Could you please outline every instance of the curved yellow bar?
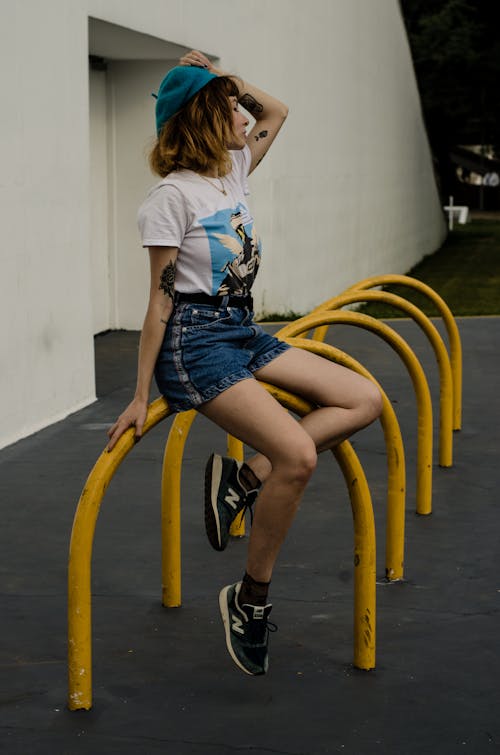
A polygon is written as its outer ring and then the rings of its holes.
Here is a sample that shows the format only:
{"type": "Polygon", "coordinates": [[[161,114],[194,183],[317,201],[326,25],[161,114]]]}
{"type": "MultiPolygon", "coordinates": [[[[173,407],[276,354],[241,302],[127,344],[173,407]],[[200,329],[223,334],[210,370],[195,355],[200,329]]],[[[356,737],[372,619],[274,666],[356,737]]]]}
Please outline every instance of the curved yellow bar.
{"type": "Polygon", "coordinates": [[[192,424],[197,414],[194,409],[176,414],[170,430],[164,452],[161,488],[162,572],[162,605],[169,607],[177,607],[181,605],[181,513],[180,508],[182,464],[185,444],[192,424]]]}
{"type": "MultiPolygon", "coordinates": [[[[198,413],[194,410],[176,414],[170,430],[165,448],[163,463],[161,491],[162,509],[161,517],[162,535],[162,604],[168,608],[181,606],[181,477],[183,457],[185,445],[192,424],[198,413]]],[[[235,438],[228,436],[228,454],[240,461],[243,457],[243,444],[235,438]]],[[[244,520],[241,526],[239,522],[232,523],[231,534],[237,536],[244,536],[244,520]]]]}
{"type": "Polygon", "coordinates": [[[375,527],[372,506],[366,503],[371,500],[366,478],[349,441],[345,441],[332,451],[339,464],[349,491],[354,523],[354,578],[355,582],[354,599],[354,650],[354,666],[364,670],[375,669],[376,635],[376,598],[374,586],[376,582],[375,527]]]}
{"type": "Polygon", "coordinates": [[[337,348],[320,342],[299,338],[285,339],[290,345],[305,349],[337,363],[347,367],[373,381],[378,387],[381,392],[383,403],[383,408],[380,420],[384,434],[388,470],[387,495],[385,574],[389,581],[401,580],[404,575],[404,547],[406,479],[404,448],[398,421],[392,405],[383,389],[370,372],[354,359],[337,348]]]}
{"type": "MultiPolygon", "coordinates": [[[[101,502],[110,481],[125,457],[134,446],[134,429],[131,428],[121,436],[112,452],[104,450],[90,473],[79,500],[75,514],[70,542],[68,572],[68,663],[69,691],[68,706],[70,710],[83,709],[90,709],[92,701],[91,658],[91,561],[94,533],[101,502]]],[[[171,413],[166,402],[161,398],[150,404],[143,432],[145,434],[171,413]]]]}
{"type": "MultiPolygon", "coordinates": [[[[337,448],[335,453],[346,480],[353,510],[354,519],[355,566],[354,579],[355,605],[353,662],[356,667],[363,669],[375,668],[375,531],[370,493],[362,467],[350,445],[346,440],[337,448]],[[368,625],[367,617],[371,634],[367,634],[368,625]]],[[[302,416],[313,410],[314,406],[299,397],[262,381],[263,386],[286,408],[302,416]]],[[[162,516],[162,524],[178,520],[180,509],[180,486],[175,483],[170,490],[167,485],[163,486],[162,509],[166,512],[162,516]]],[[[184,434],[185,438],[167,448],[164,461],[164,474],[174,461],[173,453],[179,453],[184,446],[191,422],[177,423],[177,416],[170,431],[172,435],[184,434]]],[[[178,585],[174,584],[171,594],[164,589],[163,595],[164,606],[179,605],[176,601],[180,591],[180,569],[177,576],[178,585]]],[[[174,549],[175,545],[172,541],[179,537],[179,530],[173,533],[165,532],[162,538],[165,547],[174,549]]],[[[163,584],[167,588],[172,586],[164,573],[163,584]]],[[[175,459],[176,465],[182,464],[182,460],[175,459]]]]}
{"type": "MultiPolygon", "coordinates": [[[[76,510],[71,538],[68,571],[68,677],[69,685],[68,706],[70,710],[90,709],[92,705],[91,646],[91,560],[94,531],[102,499],[112,477],[125,457],[134,445],[134,431],[131,427],[119,440],[112,452],[103,451],[87,480],[76,510]]],[[[349,458],[343,461],[344,467],[351,474],[349,489],[354,513],[355,546],[364,557],[356,559],[355,580],[355,617],[354,664],[360,668],[374,668],[375,650],[375,572],[372,566],[375,562],[375,535],[371,500],[362,468],[352,449],[349,458]]],[[[171,551],[162,562],[168,573],[163,578],[163,594],[167,605],[180,605],[180,545],[176,553],[167,539],[166,550],[171,551]],[[179,586],[177,594],[170,592],[177,582],[179,586]]],[[[163,506],[168,499],[170,510],[162,511],[162,529],[171,528],[178,533],[177,539],[180,544],[180,501],[177,505],[173,499],[180,497],[180,489],[177,485],[175,471],[169,481],[168,476],[163,486],[163,506]],[[165,489],[170,483],[177,492],[175,496],[165,489]],[[178,512],[173,511],[172,506],[178,506],[178,512]]],[[[161,398],[150,405],[144,429],[144,434],[170,414],[166,401],[161,398]]],[[[270,386],[266,386],[285,406],[298,413],[310,411],[311,407],[307,402],[270,386]]],[[[180,434],[185,437],[177,442],[177,452],[182,449],[195,413],[187,412],[184,416],[180,434]]],[[[345,442],[335,451],[338,459],[349,453],[350,446],[345,442]]],[[[173,440],[168,455],[169,459],[176,445],[173,440]]]]}
{"type": "MultiPolygon", "coordinates": [[[[353,515],[354,531],[354,638],[353,663],[355,667],[365,670],[375,669],[376,587],[376,555],[375,528],[371,496],[363,469],[349,441],[345,441],[334,449],[334,454],[341,468],[349,493],[353,515]]],[[[314,407],[301,398],[262,381],[263,386],[286,408],[301,416],[310,412],[314,407]]]]}
{"type": "MultiPolygon", "coordinates": [[[[229,456],[239,461],[244,461],[244,447],[242,442],[238,439],[228,434],[227,439],[227,451],[229,456]]],[[[234,537],[243,537],[245,534],[245,520],[243,515],[234,520],[230,528],[230,535],[234,537]]]]}
{"type": "Polygon", "coordinates": [[[278,332],[279,338],[284,339],[300,335],[321,326],[337,323],[349,324],[366,329],[377,334],[391,346],[400,356],[408,370],[415,390],[418,410],[417,445],[417,475],[416,510],[418,514],[427,515],[432,512],[432,450],[433,444],[432,421],[432,406],[430,393],[425,375],[419,361],[404,339],[385,323],[363,314],[341,310],[337,311],[323,311],[308,315],[288,324],[278,332]]]}
{"type": "MultiPolygon", "coordinates": [[[[451,467],[453,462],[453,396],[454,392],[452,371],[449,356],[441,336],[431,321],[423,312],[410,302],[403,298],[384,291],[361,291],[357,290],[350,293],[344,293],[325,302],[313,312],[328,311],[333,311],[354,303],[375,301],[387,303],[407,313],[422,329],[430,342],[435,354],[439,371],[440,383],[439,465],[443,467],[451,467]]],[[[324,326],[315,330],[313,338],[320,336],[322,341],[327,331],[324,326]]]]}
{"type": "Polygon", "coordinates": [[[448,335],[450,350],[450,357],[453,379],[453,430],[460,430],[462,417],[462,346],[459,331],[454,317],[446,302],[430,287],[417,279],[404,275],[391,274],[371,277],[358,282],[344,291],[344,295],[355,290],[365,290],[379,286],[389,285],[393,284],[407,286],[424,294],[434,303],[441,315],[448,335]]]}

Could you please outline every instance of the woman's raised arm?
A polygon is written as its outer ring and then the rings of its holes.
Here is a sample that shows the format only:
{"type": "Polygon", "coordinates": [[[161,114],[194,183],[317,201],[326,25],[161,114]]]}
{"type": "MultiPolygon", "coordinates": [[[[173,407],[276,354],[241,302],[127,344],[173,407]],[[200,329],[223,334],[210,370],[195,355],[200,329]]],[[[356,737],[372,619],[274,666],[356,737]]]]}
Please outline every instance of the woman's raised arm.
{"type": "Polygon", "coordinates": [[[249,173],[251,173],[264,157],[287,117],[288,113],[288,107],[276,98],[237,77],[217,69],[203,53],[193,50],[180,59],[180,65],[192,65],[202,67],[219,76],[231,76],[237,85],[240,92],[239,102],[243,108],[249,112],[256,122],[248,135],[248,144],[252,157],[249,173]]]}

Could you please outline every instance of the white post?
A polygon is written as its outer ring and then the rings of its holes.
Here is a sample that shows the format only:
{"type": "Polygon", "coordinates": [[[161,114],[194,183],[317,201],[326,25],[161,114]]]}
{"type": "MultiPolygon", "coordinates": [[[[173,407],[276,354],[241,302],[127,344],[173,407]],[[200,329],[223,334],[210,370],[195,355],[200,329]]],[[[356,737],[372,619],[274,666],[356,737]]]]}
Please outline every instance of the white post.
{"type": "Polygon", "coordinates": [[[449,230],[453,230],[453,196],[449,196],[449,230]]]}

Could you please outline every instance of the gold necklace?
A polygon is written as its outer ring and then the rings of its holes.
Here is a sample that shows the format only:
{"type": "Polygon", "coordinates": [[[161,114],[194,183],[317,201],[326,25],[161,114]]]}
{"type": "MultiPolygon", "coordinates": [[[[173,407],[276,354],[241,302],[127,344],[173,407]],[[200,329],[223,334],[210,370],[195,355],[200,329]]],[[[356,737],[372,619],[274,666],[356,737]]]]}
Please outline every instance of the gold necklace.
{"type": "Polygon", "coordinates": [[[219,187],[208,178],[198,173],[199,177],[200,177],[206,181],[214,188],[225,196],[227,196],[227,192],[224,186],[222,179],[218,177],[217,178],[221,186],[219,187]]]}

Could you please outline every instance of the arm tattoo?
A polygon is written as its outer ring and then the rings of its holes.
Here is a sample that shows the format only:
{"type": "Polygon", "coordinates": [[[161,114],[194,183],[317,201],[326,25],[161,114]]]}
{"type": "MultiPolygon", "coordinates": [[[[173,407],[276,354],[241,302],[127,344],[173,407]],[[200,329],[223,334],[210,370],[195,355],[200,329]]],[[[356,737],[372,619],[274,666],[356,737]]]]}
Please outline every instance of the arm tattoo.
{"type": "Polygon", "coordinates": [[[262,113],[263,109],[263,105],[256,100],[253,96],[248,93],[244,93],[239,99],[239,103],[250,113],[254,115],[262,113]]]}
{"type": "Polygon", "coordinates": [[[164,268],[161,274],[159,289],[163,290],[164,294],[173,300],[174,296],[174,290],[175,276],[176,266],[174,262],[170,261],[164,268]]]}
{"type": "Polygon", "coordinates": [[[260,141],[259,140],[264,138],[268,135],[268,131],[266,130],[262,130],[264,131],[261,131],[256,135],[254,137],[256,141],[260,141]]]}

